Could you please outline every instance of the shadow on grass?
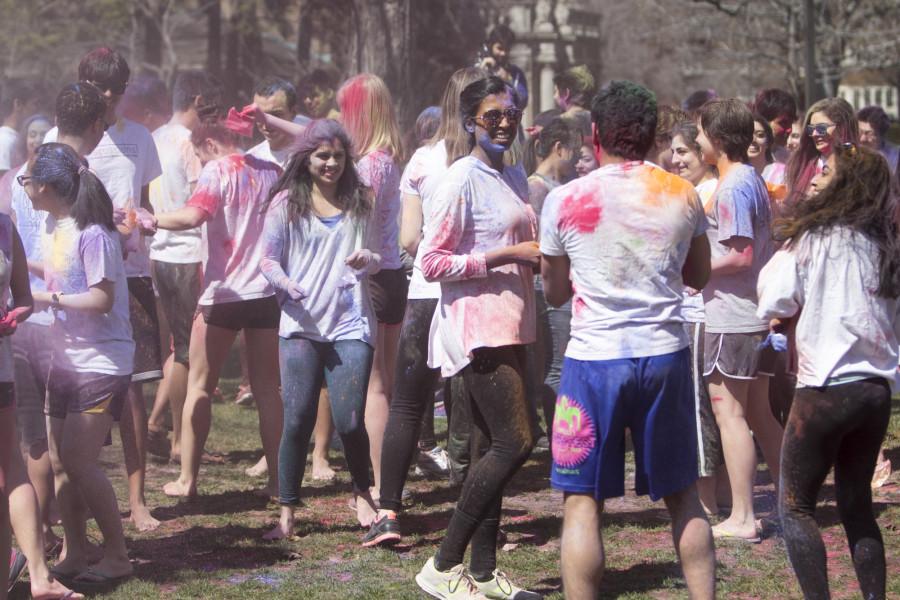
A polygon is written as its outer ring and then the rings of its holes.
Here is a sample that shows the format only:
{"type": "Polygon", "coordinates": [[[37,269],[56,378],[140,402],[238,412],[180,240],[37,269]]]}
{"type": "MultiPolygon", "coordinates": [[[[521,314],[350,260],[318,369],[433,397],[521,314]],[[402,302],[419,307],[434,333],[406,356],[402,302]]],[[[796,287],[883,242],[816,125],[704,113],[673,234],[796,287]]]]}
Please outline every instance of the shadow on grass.
{"type": "Polygon", "coordinates": [[[280,545],[262,541],[261,529],[239,525],[230,524],[217,527],[193,527],[164,538],[130,540],[129,549],[135,565],[135,578],[159,583],[172,583],[181,579],[181,572],[190,577],[193,572],[210,572],[231,569],[255,569],[269,567],[288,560],[287,550],[280,545]]]}
{"type": "MultiPolygon", "coordinates": [[[[658,590],[665,587],[667,581],[673,579],[682,580],[682,572],[679,564],[674,561],[640,563],[625,569],[606,568],[600,583],[599,598],[614,598],[624,594],[633,595],[658,590]]],[[[549,594],[560,590],[562,585],[561,577],[551,577],[540,580],[534,591],[545,594],[549,594]]],[[[684,589],[684,583],[679,583],[679,589],[684,589]]]]}

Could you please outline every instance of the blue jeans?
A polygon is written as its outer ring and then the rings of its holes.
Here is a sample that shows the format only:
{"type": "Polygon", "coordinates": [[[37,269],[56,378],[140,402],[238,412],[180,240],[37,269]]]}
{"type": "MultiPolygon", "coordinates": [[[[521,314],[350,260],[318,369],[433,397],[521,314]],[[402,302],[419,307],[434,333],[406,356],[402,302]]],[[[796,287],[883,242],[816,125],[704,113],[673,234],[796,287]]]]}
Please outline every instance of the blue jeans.
{"type": "Polygon", "coordinates": [[[554,409],[561,379],[561,372],[566,348],[570,337],[571,299],[559,308],[547,304],[543,291],[541,277],[535,277],[536,320],[537,338],[535,344],[530,345],[528,351],[528,370],[530,375],[526,380],[526,392],[538,410],[543,411],[546,423],[548,435],[552,426],[554,409]]]}
{"type": "Polygon", "coordinates": [[[309,443],[316,421],[319,394],[324,380],[327,386],[334,423],[343,445],[345,457],[355,492],[362,493],[368,491],[370,485],[369,468],[369,441],[364,422],[366,397],[374,350],[371,346],[360,340],[343,340],[335,342],[322,342],[301,338],[279,339],[279,343],[284,417],[284,424],[279,453],[279,489],[281,505],[299,505],[300,486],[304,474],[309,443]]]}

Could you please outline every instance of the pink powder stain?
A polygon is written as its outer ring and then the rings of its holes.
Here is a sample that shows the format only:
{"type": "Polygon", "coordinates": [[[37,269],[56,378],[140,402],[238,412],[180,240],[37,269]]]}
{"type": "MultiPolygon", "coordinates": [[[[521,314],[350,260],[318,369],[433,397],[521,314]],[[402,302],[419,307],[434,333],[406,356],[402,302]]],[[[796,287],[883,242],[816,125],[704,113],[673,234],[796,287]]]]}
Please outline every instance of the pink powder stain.
{"type": "Polygon", "coordinates": [[[552,452],[554,462],[561,467],[570,468],[577,466],[584,462],[589,456],[596,443],[595,427],[591,418],[583,406],[573,399],[566,396],[560,396],[556,404],[553,425],[553,437],[552,452]]]}
{"type": "Polygon", "coordinates": [[[719,402],[723,401],[724,398],[720,396],[712,396],[711,399],[712,402],[719,402]]]}
{"type": "Polygon", "coordinates": [[[586,308],[586,304],[580,296],[575,296],[573,303],[573,312],[576,317],[580,315],[586,308]]]}
{"type": "Polygon", "coordinates": [[[200,208],[211,215],[215,214],[219,202],[219,198],[204,189],[198,189],[191,197],[188,204],[195,207],[200,208]]]}
{"type": "Polygon", "coordinates": [[[580,196],[567,198],[563,203],[560,209],[559,224],[560,229],[573,230],[579,233],[590,233],[596,230],[602,218],[602,207],[596,202],[590,193],[585,193],[580,196]]]}
{"type": "Polygon", "coordinates": [[[732,216],[731,211],[727,204],[723,203],[719,203],[718,208],[719,216],[722,222],[727,222],[732,220],[732,216]]]}

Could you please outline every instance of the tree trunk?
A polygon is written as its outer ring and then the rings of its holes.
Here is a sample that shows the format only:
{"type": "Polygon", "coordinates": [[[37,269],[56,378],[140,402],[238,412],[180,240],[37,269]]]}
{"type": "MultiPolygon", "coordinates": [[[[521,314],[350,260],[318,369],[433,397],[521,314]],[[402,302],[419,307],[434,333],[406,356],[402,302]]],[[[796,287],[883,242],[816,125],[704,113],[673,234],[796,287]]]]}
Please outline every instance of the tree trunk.
{"type": "Polygon", "coordinates": [[[221,65],[222,37],[222,32],[221,5],[219,0],[209,1],[205,9],[207,24],[207,51],[206,66],[209,73],[217,77],[221,77],[222,70],[221,65]]]}
{"type": "Polygon", "coordinates": [[[354,4],[355,22],[356,64],[358,72],[371,72],[381,77],[394,94],[402,119],[410,104],[410,97],[411,92],[409,83],[411,47],[410,40],[410,16],[411,4],[410,0],[355,0],[354,4]]]}

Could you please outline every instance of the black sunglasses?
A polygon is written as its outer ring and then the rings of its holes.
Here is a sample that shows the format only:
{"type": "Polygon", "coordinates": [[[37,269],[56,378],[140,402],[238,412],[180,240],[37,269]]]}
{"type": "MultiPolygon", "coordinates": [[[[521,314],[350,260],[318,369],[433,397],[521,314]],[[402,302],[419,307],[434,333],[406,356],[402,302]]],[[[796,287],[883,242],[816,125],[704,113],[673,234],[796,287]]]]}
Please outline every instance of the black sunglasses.
{"type": "Polygon", "coordinates": [[[22,175],[16,176],[16,180],[19,185],[24,187],[27,182],[32,179],[32,176],[22,175]]]}
{"type": "Polygon", "coordinates": [[[827,135],[829,128],[836,126],[833,124],[825,123],[821,123],[814,126],[812,125],[807,125],[805,129],[806,135],[811,137],[814,134],[821,136],[827,135]]]}
{"type": "Polygon", "coordinates": [[[490,129],[499,127],[503,120],[505,118],[510,125],[515,126],[519,123],[523,112],[517,108],[512,108],[504,110],[495,109],[486,112],[482,115],[474,118],[481,119],[485,127],[490,129]]]}

